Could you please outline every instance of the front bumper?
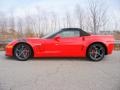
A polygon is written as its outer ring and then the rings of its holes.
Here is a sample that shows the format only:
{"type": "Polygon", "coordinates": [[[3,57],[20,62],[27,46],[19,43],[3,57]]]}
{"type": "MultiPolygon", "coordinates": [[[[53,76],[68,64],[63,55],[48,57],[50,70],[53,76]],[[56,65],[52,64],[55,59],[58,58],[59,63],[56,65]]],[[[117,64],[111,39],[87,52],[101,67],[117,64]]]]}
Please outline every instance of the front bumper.
{"type": "Polygon", "coordinates": [[[13,46],[11,45],[7,45],[5,49],[5,55],[8,56],[13,56],[13,46]]]}

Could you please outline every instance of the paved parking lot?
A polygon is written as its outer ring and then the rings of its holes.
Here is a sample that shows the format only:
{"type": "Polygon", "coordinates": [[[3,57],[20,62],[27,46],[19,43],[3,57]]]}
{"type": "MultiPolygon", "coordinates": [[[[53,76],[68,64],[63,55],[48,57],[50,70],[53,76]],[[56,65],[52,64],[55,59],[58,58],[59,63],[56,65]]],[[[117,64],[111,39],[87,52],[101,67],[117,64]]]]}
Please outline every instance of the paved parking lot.
{"type": "Polygon", "coordinates": [[[14,60],[16,59],[11,58],[7,58],[4,56],[4,52],[0,52],[0,90],[120,90],[120,51],[113,51],[115,52],[111,55],[106,56],[103,61],[97,62],[92,62],[85,59],[77,58],[60,58],[62,59],[54,58],[50,58],[32,59],[28,61],[22,61],[24,62],[18,61],[14,60]]]}

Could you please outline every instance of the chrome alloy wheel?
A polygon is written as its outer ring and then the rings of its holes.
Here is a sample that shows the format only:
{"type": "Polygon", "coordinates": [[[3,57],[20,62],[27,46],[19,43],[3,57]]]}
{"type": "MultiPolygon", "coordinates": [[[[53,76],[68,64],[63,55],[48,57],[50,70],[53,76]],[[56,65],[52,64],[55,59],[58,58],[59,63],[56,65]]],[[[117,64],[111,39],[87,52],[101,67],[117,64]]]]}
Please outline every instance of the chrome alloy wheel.
{"type": "Polygon", "coordinates": [[[99,44],[95,44],[91,45],[88,51],[88,56],[91,60],[96,61],[102,60],[104,57],[105,53],[105,49],[103,45],[99,44]]]}
{"type": "Polygon", "coordinates": [[[25,44],[19,44],[15,47],[14,52],[14,56],[19,60],[23,61],[29,59],[31,55],[31,49],[29,45],[25,44]]]}

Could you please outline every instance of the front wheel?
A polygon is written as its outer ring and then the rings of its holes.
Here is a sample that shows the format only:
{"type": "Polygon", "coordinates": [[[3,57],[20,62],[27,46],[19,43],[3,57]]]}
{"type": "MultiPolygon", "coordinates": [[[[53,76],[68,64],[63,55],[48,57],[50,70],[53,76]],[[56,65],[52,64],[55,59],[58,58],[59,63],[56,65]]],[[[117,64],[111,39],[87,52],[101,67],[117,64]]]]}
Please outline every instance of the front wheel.
{"type": "Polygon", "coordinates": [[[88,48],[87,55],[88,58],[93,61],[99,61],[103,59],[105,55],[105,47],[101,44],[97,43],[99,44],[93,44],[88,48]]]}
{"type": "Polygon", "coordinates": [[[29,45],[22,43],[20,45],[19,43],[16,47],[15,45],[14,52],[14,54],[15,58],[21,61],[25,61],[29,59],[31,57],[32,51],[29,45]]]}

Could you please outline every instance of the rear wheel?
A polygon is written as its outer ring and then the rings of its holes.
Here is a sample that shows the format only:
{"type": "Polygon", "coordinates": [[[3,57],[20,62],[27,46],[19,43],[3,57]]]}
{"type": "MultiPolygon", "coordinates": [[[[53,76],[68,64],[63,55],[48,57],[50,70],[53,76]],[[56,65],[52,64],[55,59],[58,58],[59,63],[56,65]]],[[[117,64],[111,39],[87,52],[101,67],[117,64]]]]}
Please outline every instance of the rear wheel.
{"type": "Polygon", "coordinates": [[[18,44],[14,49],[14,54],[15,58],[21,61],[25,61],[29,59],[31,57],[32,53],[32,51],[29,45],[22,43],[18,44]]]}
{"type": "Polygon", "coordinates": [[[87,57],[91,60],[94,61],[99,61],[103,59],[105,54],[105,48],[102,44],[96,43],[97,44],[92,44],[89,48],[87,53],[87,57]]]}

